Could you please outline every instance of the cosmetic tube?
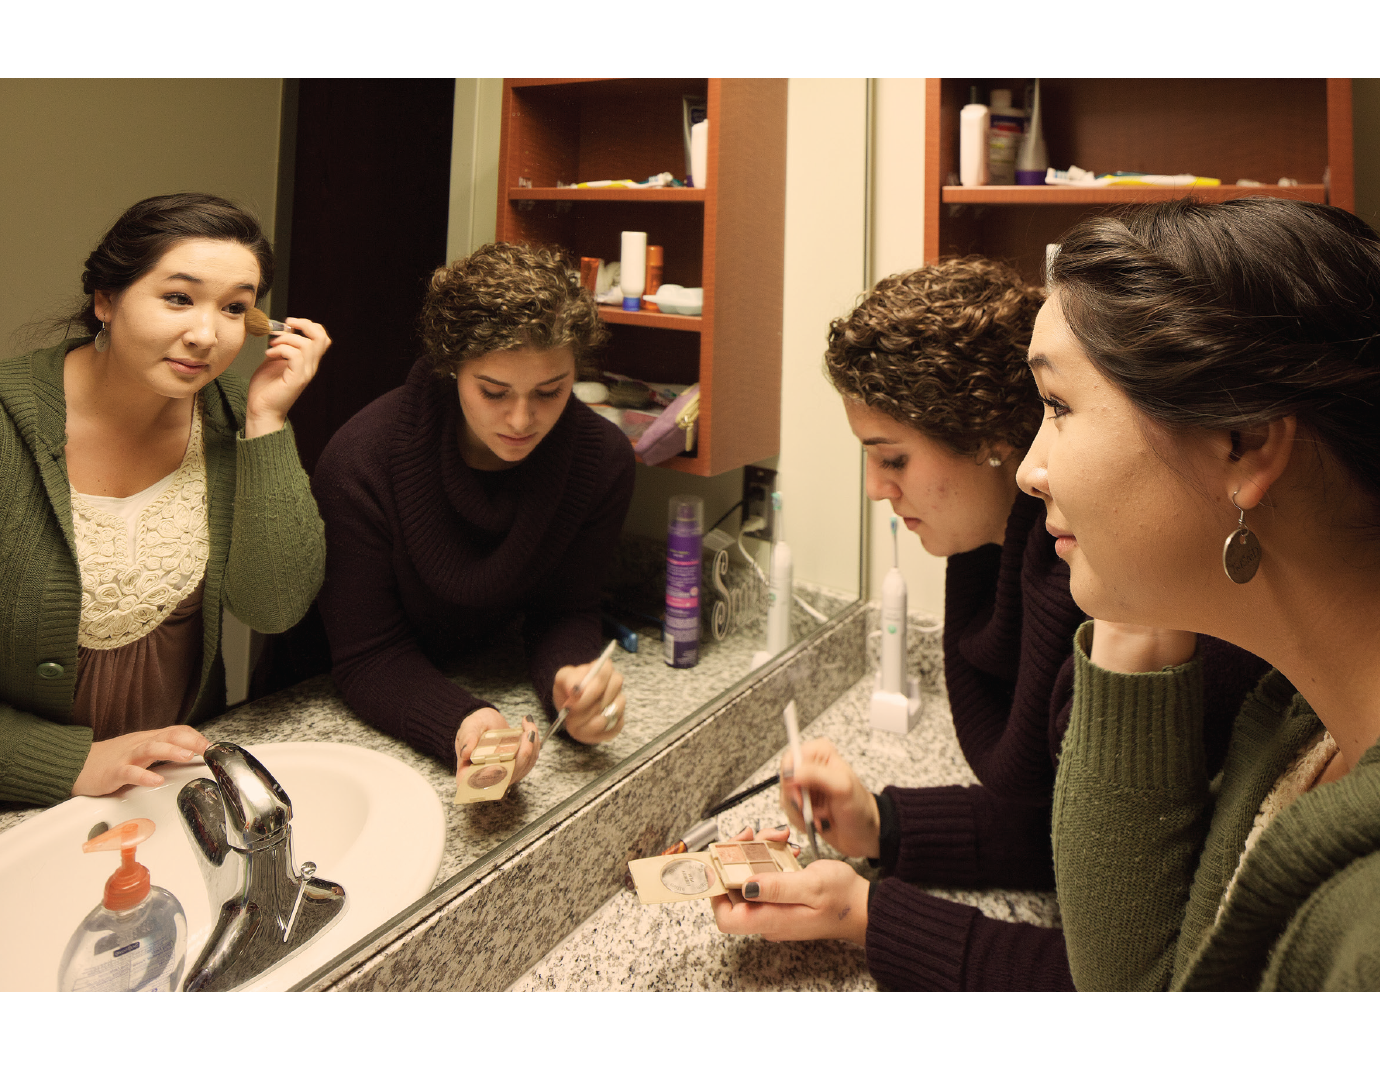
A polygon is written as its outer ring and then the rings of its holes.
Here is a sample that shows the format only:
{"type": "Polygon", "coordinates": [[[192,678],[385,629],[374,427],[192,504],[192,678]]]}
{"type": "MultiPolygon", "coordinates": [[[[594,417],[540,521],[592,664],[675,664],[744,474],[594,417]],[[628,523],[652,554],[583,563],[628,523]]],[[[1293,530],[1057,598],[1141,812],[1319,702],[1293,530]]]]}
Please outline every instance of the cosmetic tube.
{"type": "Polygon", "coordinates": [[[646,278],[647,232],[623,231],[621,235],[620,285],[623,295],[623,310],[628,311],[638,311],[641,307],[641,297],[644,291],[646,278]]]}
{"type": "Polygon", "coordinates": [[[703,501],[698,495],[678,495],[669,501],[665,601],[664,662],[674,668],[691,668],[697,664],[700,633],[700,596],[703,519],[703,501]]]}

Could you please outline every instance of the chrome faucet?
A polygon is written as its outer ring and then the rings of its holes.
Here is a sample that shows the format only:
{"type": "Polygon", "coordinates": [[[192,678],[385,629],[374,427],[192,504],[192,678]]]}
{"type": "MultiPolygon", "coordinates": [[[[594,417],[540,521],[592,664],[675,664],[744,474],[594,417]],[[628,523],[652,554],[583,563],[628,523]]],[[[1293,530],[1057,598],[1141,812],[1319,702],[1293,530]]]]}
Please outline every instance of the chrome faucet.
{"type": "Polygon", "coordinates": [[[314,877],[315,865],[308,862],[293,868],[291,800],[276,779],[258,760],[238,745],[221,742],[207,747],[203,759],[215,779],[199,778],[187,783],[178,793],[178,805],[188,837],[194,845],[216,922],[208,942],[186,977],[184,991],[229,991],[239,988],[298,953],[338,921],[346,907],[346,891],[337,884],[314,877]]]}

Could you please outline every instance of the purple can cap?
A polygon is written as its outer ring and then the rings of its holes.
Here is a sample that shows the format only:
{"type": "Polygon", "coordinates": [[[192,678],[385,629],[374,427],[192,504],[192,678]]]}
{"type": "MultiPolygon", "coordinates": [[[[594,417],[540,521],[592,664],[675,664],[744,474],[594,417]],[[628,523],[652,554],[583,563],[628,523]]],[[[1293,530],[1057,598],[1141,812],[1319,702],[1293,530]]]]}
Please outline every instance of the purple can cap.
{"type": "Polygon", "coordinates": [[[624,311],[639,311],[641,308],[641,301],[640,297],[624,297],[622,307],[624,311]]]}
{"type": "Polygon", "coordinates": [[[1045,185],[1046,171],[1042,170],[1017,170],[1016,175],[1016,185],[1045,185]]]}

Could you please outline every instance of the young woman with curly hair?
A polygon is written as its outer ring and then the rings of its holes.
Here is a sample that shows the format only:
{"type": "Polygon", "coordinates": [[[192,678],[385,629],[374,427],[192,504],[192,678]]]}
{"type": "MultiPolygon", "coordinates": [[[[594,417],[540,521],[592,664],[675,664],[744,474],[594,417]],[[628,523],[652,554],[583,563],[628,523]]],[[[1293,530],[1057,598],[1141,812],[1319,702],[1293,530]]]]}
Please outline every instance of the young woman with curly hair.
{"type": "MultiPolygon", "coordinates": [[[[571,702],[565,729],[574,739],[591,744],[611,740],[623,726],[622,676],[608,664],[580,695],[571,694],[601,649],[599,592],[631,499],[635,459],[626,437],[573,396],[578,361],[605,336],[592,297],[573,280],[563,257],[545,250],[495,242],[432,274],[420,320],[423,351],[404,385],[374,401],[335,433],[312,478],[326,527],[328,570],[318,603],[329,640],[335,679],[352,710],[382,730],[465,771],[469,753],[483,731],[508,725],[492,704],[449,679],[438,667],[461,651],[487,641],[506,623],[521,615],[532,683],[549,714],[571,702]]],[[[531,770],[540,749],[535,725],[529,723],[518,754],[514,780],[531,770]]]]}
{"type": "MultiPolygon", "coordinates": [[[[800,770],[783,769],[782,803],[793,822],[802,827],[797,794],[810,791],[817,828],[827,842],[849,857],[869,857],[890,875],[871,884],[844,862],[816,861],[799,874],[768,876],[714,903],[720,929],[781,940],[832,937],[864,944],[870,971],[884,989],[1069,989],[1072,983],[1061,931],[986,918],[976,908],[927,894],[917,886],[1052,889],[1050,818],[1056,760],[1071,707],[1072,637],[1086,616],[1070,595],[1068,568],[1056,553],[1040,503],[1019,493],[1016,470],[1041,423],[1041,402],[1025,358],[1043,295],[1006,266],[970,256],[948,260],[884,279],[852,312],[831,325],[825,366],[866,455],[866,492],[874,500],[886,500],[932,555],[947,557],[944,626],[945,677],[956,736],[979,785],[868,790],[827,739],[806,743],[800,770]]],[[[1264,670],[1264,664],[1226,644],[1204,642],[1218,672],[1212,707],[1229,711],[1264,670]]],[[[1209,726],[1208,753],[1219,764],[1225,747],[1225,717],[1209,726]]]]}

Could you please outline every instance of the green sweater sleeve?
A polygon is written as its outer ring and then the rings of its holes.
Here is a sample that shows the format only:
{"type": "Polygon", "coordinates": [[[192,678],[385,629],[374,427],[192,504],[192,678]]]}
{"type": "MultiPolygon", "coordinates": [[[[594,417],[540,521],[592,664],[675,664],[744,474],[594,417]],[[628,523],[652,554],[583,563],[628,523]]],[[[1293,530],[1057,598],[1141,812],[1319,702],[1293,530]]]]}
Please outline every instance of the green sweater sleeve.
{"type": "Polygon", "coordinates": [[[6,704],[0,706],[0,800],[10,802],[22,802],[48,806],[66,800],[91,750],[92,732],[89,727],[58,724],[33,714],[19,711],[6,704]]]}
{"type": "Polygon", "coordinates": [[[320,588],[324,574],[325,548],[323,525],[305,473],[299,459],[290,424],[277,432],[249,439],[238,436],[236,442],[236,486],[231,542],[226,570],[225,601],[232,613],[247,625],[265,634],[286,631],[303,616],[320,588]]]}
{"type": "Polygon", "coordinates": [[[1075,679],[1073,708],[1058,767],[1054,797],[1053,840],[1057,888],[1073,979],[1078,989],[1161,990],[1168,988],[1192,880],[1207,831],[1211,803],[1203,748],[1202,671],[1199,659],[1155,673],[1119,674],[1096,667],[1088,659],[1093,623],[1088,621],[1075,636],[1075,679]]]}

